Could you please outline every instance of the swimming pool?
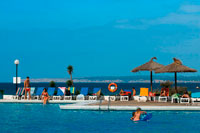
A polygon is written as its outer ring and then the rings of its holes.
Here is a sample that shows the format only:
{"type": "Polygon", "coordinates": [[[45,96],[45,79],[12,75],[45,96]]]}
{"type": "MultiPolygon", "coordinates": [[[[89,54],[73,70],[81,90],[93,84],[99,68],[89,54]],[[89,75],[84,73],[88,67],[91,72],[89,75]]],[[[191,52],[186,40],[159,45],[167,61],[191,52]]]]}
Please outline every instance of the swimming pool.
{"type": "Polygon", "coordinates": [[[128,111],[78,111],[60,110],[58,104],[50,104],[46,105],[38,104],[7,104],[3,103],[5,104],[0,104],[0,132],[36,132],[150,132],[148,131],[155,132],[199,132],[200,122],[199,124],[200,115],[200,111],[148,111],[153,114],[153,118],[148,122],[143,122],[133,123],[130,119],[132,112],[128,111]]]}

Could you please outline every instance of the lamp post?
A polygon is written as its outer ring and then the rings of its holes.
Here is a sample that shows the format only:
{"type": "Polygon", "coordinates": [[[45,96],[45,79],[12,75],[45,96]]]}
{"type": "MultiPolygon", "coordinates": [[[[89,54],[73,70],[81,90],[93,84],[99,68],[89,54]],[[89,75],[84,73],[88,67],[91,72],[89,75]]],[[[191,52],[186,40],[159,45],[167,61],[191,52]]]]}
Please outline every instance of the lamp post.
{"type": "Polygon", "coordinates": [[[18,70],[19,60],[17,58],[14,62],[14,63],[16,66],[16,92],[18,89],[18,80],[17,82],[18,78],[18,70]]]}

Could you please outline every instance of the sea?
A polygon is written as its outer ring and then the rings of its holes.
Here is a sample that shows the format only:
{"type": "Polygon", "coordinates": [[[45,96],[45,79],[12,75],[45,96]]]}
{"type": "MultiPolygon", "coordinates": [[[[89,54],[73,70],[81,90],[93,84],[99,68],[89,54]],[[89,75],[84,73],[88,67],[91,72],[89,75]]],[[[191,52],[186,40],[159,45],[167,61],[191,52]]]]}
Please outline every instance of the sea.
{"type": "MultiPolygon", "coordinates": [[[[139,94],[140,90],[140,88],[144,87],[146,88],[150,88],[150,84],[148,83],[117,83],[118,87],[117,91],[113,93],[108,90],[108,87],[109,83],[74,83],[74,88],[75,86],[76,90],[81,90],[82,87],[88,87],[89,89],[89,93],[91,93],[93,92],[93,88],[101,88],[103,95],[115,95],[119,94],[119,93],[121,89],[132,90],[133,86],[136,90],[136,94],[139,94]]],[[[12,83],[0,83],[0,91],[2,94],[11,95],[15,95],[16,91],[16,85],[12,83]]],[[[178,86],[185,87],[187,87],[187,90],[190,91],[195,92],[199,92],[200,90],[200,89],[195,88],[200,85],[196,83],[178,83],[178,86]]],[[[49,84],[50,83],[31,83],[31,87],[50,87],[49,84]]],[[[153,90],[157,90],[162,88],[161,87],[159,83],[154,83],[153,86],[153,90]]],[[[56,83],[56,87],[67,87],[66,83],[56,83]]],[[[19,84],[18,87],[23,87],[23,84],[19,84]]]]}

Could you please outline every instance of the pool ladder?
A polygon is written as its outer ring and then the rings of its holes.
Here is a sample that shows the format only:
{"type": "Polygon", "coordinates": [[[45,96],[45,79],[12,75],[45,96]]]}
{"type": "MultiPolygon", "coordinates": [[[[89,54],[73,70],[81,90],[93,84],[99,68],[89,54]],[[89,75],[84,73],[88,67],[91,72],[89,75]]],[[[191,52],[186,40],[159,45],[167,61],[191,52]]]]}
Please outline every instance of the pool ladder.
{"type": "MultiPolygon", "coordinates": [[[[99,111],[101,111],[101,107],[103,98],[101,95],[99,105],[99,111]]],[[[108,101],[108,107],[107,108],[109,112],[110,109],[110,105],[111,101],[109,96],[108,101]]]]}

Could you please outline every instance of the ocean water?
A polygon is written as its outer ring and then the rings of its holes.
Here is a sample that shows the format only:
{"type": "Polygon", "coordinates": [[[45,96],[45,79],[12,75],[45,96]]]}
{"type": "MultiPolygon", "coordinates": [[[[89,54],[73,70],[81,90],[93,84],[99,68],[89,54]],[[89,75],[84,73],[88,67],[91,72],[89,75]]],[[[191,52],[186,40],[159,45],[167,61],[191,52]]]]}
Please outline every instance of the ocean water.
{"type": "Polygon", "coordinates": [[[160,132],[164,133],[173,132],[179,132],[183,133],[192,132],[199,132],[200,122],[199,124],[200,112],[198,111],[149,111],[147,112],[152,113],[153,117],[150,121],[146,121],[134,122],[130,120],[132,113],[131,111],[84,111],[64,110],[60,110],[59,105],[57,104],[49,104],[45,105],[39,104],[6,104],[0,103],[0,133],[14,132],[19,133],[27,132],[31,133],[40,132],[68,132],[66,133],[75,132],[82,132],[80,133],[89,132],[111,132],[115,133],[126,132],[126,133],[133,132],[139,132],[143,133],[152,132],[160,132]]]}
{"type": "MultiPolygon", "coordinates": [[[[116,92],[112,93],[108,91],[108,83],[75,83],[74,85],[79,91],[81,88],[82,87],[89,87],[89,93],[91,93],[93,92],[93,88],[98,87],[100,87],[102,89],[102,93],[105,95],[114,95],[119,94],[120,90],[122,89],[126,89],[131,90],[133,86],[134,88],[135,86],[136,92],[138,95],[141,87],[145,87],[150,88],[150,84],[148,83],[118,83],[118,90],[116,92]]],[[[0,90],[3,90],[4,94],[14,95],[16,92],[16,88],[14,84],[10,83],[0,83],[0,90]]],[[[199,86],[199,84],[193,83],[179,83],[178,86],[187,87],[188,89],[188,91],[197,92],[199,92],[200,90],[200,89],[196,89],[196,86],[199,86]]],[[[34,87],[49,87],[49,83],[31,83],[31,86],[34,87]]],[[[160,84],[156,83],[158,84],[153,84],[154,91],[156,89],[161,89],[160,84]]],[[[66,87],[66,84],[64,83],[56,83],[56,86],[59,87],[66,87]]],[[[20,84],[19,87],[23,87],[23,84],[20,84]]]]}

